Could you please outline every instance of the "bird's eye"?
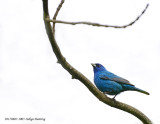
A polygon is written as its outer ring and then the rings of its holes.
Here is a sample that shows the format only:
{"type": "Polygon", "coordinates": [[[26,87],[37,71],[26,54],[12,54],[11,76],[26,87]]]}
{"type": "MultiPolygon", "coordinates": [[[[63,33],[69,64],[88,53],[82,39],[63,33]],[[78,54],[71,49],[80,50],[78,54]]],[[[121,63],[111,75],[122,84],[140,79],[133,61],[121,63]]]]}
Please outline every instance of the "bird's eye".
{"type": "Polygon", "coordinates": [[[96,67],[100,67],[102,65],[96,64],[96,67]]]}

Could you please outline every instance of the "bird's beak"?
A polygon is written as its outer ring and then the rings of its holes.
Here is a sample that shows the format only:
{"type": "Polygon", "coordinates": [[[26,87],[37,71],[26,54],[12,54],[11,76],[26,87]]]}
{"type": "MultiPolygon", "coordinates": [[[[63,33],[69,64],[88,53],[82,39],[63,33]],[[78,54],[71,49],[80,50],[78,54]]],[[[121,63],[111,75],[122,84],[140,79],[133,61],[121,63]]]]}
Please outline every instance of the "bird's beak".
{"type": "Polygon", "coordinates": [[[92,63],[90,64],[94,67],[96,67],[96,64],[92,63]]]}

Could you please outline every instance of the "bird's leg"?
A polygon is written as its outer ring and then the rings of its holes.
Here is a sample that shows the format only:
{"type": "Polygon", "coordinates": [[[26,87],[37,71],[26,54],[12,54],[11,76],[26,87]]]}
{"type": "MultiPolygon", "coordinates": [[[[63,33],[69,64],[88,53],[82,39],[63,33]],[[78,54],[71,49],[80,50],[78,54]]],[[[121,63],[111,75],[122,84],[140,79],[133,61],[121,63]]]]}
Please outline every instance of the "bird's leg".
{"type": "Polygon", "coordinates": [[[115,102],[116,101],[115,98],[117,95],[117,94],[112,98],[115,102]]]}
{"type": "MultiPolygon", "coordinates": [[[[111,99],[115,102],[116,101],[115,96],[116,98],[117,94],[111,99]]],[[[103,92],[103,94],[109,94],[109,92],[103,92]]]]}

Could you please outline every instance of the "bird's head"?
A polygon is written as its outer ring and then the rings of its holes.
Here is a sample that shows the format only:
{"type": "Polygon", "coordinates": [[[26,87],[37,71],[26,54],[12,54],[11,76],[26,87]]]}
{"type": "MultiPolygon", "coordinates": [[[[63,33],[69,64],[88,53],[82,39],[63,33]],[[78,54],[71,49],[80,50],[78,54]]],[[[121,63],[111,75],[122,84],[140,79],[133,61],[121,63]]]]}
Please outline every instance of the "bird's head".
{"type": "Polygon", "coordinates": [[[102,71],[105,71],[106,70],[104,66],[98,63],[91,63],[91,64],[93,67],[94,73],[102,71]]]}

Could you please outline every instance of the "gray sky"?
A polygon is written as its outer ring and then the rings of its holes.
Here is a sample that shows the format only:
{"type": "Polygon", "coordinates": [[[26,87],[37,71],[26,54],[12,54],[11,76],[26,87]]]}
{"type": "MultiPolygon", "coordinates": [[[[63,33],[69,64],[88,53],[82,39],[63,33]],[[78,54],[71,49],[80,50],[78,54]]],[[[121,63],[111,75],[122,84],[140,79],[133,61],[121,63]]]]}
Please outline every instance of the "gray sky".
{"type": "MultiPolygon", "coordinates": [[[[70,75],[58,64],[55,56],[52,51],[50,44],[45,31],[43,19],[42,4],[41,0],[7,0],[1,1],[0,8],[0,91],[0,122],[4,124],[28,124],[32,123],[37,124],[75,124],[90,123],[94,124],[101,123],[109,123],[116,124],[120,122],[124,124],[137,124],[141,123],[138,119],[131,115],[119,110],[110,107],[102,103],[91,94],[83,84],[76,80],[72,80],[70,75]],[[6,121],[5,118],[45,118],[45,121],[30,121],[24,120],[6,121]]],[[[150,1],[144,0],[95,0],[66,0],[59,14],[57,19],[68,21],[87,21],[96,22],[104,24],[117,25],[122,25],[127,24],[134,20],[142,11],[148,2],[150,4],[149,8],[137,23],[130,27],[123,29],[104,28],[81,25],[75,26],[59,24],[56,25],[56,38],[62,52],[68,61],[76,68],[85,75],[93,82],[93,71],[90,63],[98,62],[104,65],[110,71],[129,80],[133,84],[142,89],[147,91],[152,95],[148,96],[137,92],[125,92],[117,96],[117,100],[124,102],[137,108],[146,114],[155,124],[160,123],[159,104],[160,106],[159,94],[160,80],[159,76],[160,70],[160,39],[159,35],[160,29],[159,4],[159,0],[154,0],[150,1]]],[[[52,17],[60,0],[49,0],[50,16],[52,17]]]]}

